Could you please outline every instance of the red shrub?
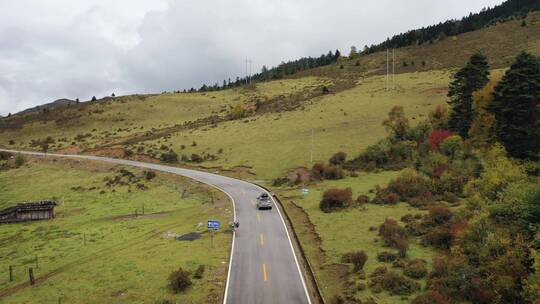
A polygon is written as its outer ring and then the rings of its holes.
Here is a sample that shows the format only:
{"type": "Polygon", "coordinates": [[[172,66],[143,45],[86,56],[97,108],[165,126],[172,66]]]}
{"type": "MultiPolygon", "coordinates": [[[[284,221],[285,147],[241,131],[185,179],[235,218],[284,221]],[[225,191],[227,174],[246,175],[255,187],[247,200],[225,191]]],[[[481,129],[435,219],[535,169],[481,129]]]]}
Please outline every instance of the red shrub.
{"type": "Polygon", "coordinates": [[[333,165],[340,165],[344,163],[346,159],[347,155],[345,152],[341,152],[341,151],[336,153],[329,159],[329,163],[333,165]]]}
{"type": "Polygon", "coordinates": [[[411,303],[414,304],[449,304],[452,302],[436,291],[427,291],[427,292],[415,298],[411,303]]]}
{"type": "Polygon", "coordinates": [[[346,189],[329,189],[323,194],[323,198],[320,203],[320,209],[324,212],[330,212],[348,207],[352,201],[352,191],[350,187],[346,189]]]}
{"type": "Polygon", "coordinates": [[[313,179],[320,180],[322,179],[335,180],[343,178],[344,176],[343,170],[339,167],[335,166],[328,166],[321,163],[313,164],[311,177],[312,175],[313,179]]]}
{"type": "Polygon", "coordinates": [[[449,225],[445,225],[439,226],[433,228],[426,234],[424,238],[425,242],[434,246],[441,249],[450,249],[451,245],[454,238],[449,225]]]}
{"type": "Polygon", "coordinates": [[[321,163],[317,163],[313,165],[312,170],[312,175],[314,179],[321,179],[323,175],[325,165],[321,163]]]}
{"type": "Polygon", "coordinates": [[[440,206],[434,206],[429,208],[429,217],[432,222],[437,225],[440,225],[445,223],[449,221],[453,216],[453,214],[451,210],[443,206],[438,205],[440,206]]]}
{"type": "Polygon", "coordinates": [[[453,135],[452,131],[446,130],[433,130],[429,135],[428,139],[429,143],[433,150],[435,150],[439,148],[440,143],[441,143],[447,138],[453,135]]]}
{"type": "Polygon", "coordinates": [[[468,226],[467,222],[460,222],[452,225],[450,230],[453,237],[454,238],[455,238],[459,235],[458,234],[465,230],[468,226]]]}
{"type": "Polygon", "coordinates": [[[433,258],[433,274],[436,276],[442,276],[448,273],[448,266],[449,260],[448,262],[448,257],[443,255],[438,255],[433,258]]]}

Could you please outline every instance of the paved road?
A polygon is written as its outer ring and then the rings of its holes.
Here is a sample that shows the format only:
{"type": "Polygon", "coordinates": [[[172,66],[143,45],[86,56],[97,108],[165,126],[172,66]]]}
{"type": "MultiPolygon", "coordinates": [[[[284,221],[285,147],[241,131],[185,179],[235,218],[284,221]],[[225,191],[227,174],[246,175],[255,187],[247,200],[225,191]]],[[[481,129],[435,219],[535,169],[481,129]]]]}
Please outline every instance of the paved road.
{"type": "MultiPolygon", "coordinates": [[[[224,304],[268,304],[311,303],[307,290],[285,223],[277,205],[271,210],[258,211],[255,205],[255,200],[264,190],[253,184],[243,181],[210,173],[156,164],[118,159],[83,155],[46,154],[49,156],[77,158],[95,160],[150,169],[181,175],[215,187],[229,195],[233,202],[235,218],[240,223],[240,227],[233,236],[233,243],[224,300],[224,304]]],[[[31,152],[20,152],[43,157],[43,153],[31,152]]],[[[17,153],[19,151],[0,150],[17,153]]]]}

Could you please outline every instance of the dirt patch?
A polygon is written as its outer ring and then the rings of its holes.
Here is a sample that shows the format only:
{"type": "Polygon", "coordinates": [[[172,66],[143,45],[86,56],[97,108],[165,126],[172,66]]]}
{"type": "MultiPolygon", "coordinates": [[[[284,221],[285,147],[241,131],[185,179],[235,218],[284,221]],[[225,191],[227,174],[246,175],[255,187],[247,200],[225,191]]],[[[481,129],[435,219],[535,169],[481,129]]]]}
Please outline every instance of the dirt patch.
{"type": "Polygon", "coordinates": [[[47,156],[48,157],[27,155],[27,165],[30,165],[34,163],[53,164],[56,166],[63,166],[67,167],[80,169],[95,172],[102,173],[106,173],[111,171],[113,167],[118,166],[110,163],[90,160],[84,160],[72,158],[47,156]]]}
{"type": "Polygon", "coordinates": [[[152,163],[159,163],[159,160],[148,155],[142,154],[136,154],[129,158],[129,159],[137,161],[152,163]]]}
{"type": "Polygon", "coordinates": [[[125,158],[126,154],[124,149],[122,148],[102,148],[98,149],[91,149],[84,151],[88,154],[95,155],[93,156],[98,156],[114,158],[125,158]]]}
{"type": "Polygon", "coordinates": [[[244,166],[237,166],[233,167],[230,169],[225,169],[221,167],[209,167],[199,166],[195,169],[203,169],[208,172],[213,173],[217,173],[230,177],[241,179],[247,179],[252,178],[256,176],[256,174],[251,171],[252,167],[244,166]]]}
{"type": "Polygon", "coordinates": [[[84,150],[80,147],[78,146],[69,146],[71,147],[67,147],[57,150],[56,153],[65,154],[77,154],[83,151],[84,150]]]}
{"type": "Polygon", "coordinates": [[[233,167],[230,171],[236,175],[237,177],[242,178],[252,177],[256,175],[255,173],[251,172],[252,167],[240,166],[235,166],[237,167],[233,167]]]}
{"type": "Polygon", "coordinates": [[[172,213],[172,211],[163,211],[165,212],[161,212],[149,214],[132,214],[115,216],[104,218],[107,220],[125,220],[129,219],[146,218],[158,218],[166,216],[172,213]]]}
{"type": "Polygon", "coordinates": [[[181,241],[193,241],[199,239],[200,239],[201,235],[199,232],[191,232],[186,234],[185,234],[181,236],[176,237],[176,240],[181,241]]]}
{"type": "Polygon", "coordinates": [[[287,173],[286,177],[292,182],[296,183],[298,182],[302,183],[306,183],[310,181],[311,179],[311,171],[305,167],[297,167],[299,168],[290,169],[287,173]]]}
{"type": "Polygon", "coordinates": [[[424,93],[430,96],[444,94],[445,96],[448,92],[448,87],[440,87],[436,88],[432,88],[424,91],[423,93],[424,93]]]}

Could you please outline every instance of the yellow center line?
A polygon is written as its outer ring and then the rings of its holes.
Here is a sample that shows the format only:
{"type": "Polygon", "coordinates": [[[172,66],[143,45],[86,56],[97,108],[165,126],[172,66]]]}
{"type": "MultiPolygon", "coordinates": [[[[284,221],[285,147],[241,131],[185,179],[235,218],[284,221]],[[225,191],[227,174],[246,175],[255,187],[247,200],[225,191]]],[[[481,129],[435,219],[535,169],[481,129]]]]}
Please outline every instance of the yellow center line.
{"type": "Polygon", "coordinates": [[[260,242],[261,246],[264,246],[264,237],[262,233],[260,235],[260,242]]]}
{"type": "Polygon", "coordinates": [[[261,218],[259,213],[257,212],[256,216],[257,214],[257,218],[258,222],[261,222],[261,218]]]}
{"type": "Polygon", "coordinates": [[[263,278],[264,282],[267,282],[267,273],[266,264],[262,264],[263,274],[263,278]]]}

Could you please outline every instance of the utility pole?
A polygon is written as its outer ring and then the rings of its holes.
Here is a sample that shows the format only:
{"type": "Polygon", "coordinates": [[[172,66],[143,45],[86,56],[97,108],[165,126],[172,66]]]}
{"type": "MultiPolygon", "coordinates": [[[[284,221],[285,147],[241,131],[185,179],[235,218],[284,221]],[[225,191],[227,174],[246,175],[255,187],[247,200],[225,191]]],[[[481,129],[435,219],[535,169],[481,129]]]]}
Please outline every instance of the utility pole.
{"type": "Polygon", "coordinates": [[[389,72],[389,51],[387,47],[386,53],[387,57],[386,55],[387,62],[386,67],[386,91],[388,91],[389,72]]]}
{"type": "Polygon", "coordinates": [[[247,77],[247,61],[248,61],[246,57],[246,75],[245,73],[246,77],[246,85],[248,80],[247,77]]]}
{"type": "Polygon", "coordinates": [[[310,158],[310,163],[313,163],[313,156],[314,140],[314,129],[312,129],[311,132],[311,141],[310,158]]]}
{"type": "Polygon", "coordinates": [[[251,83],[252,67],[252,61],[253,60],[249,59],[249,83],[251,83]]]}
{"type": "Polygon", "coordinates": [[[392,65],[392,89],[395,90],[395,54],[394,49],[393,47],[392,54],[392,62],[393,60],[392,65]]]}

